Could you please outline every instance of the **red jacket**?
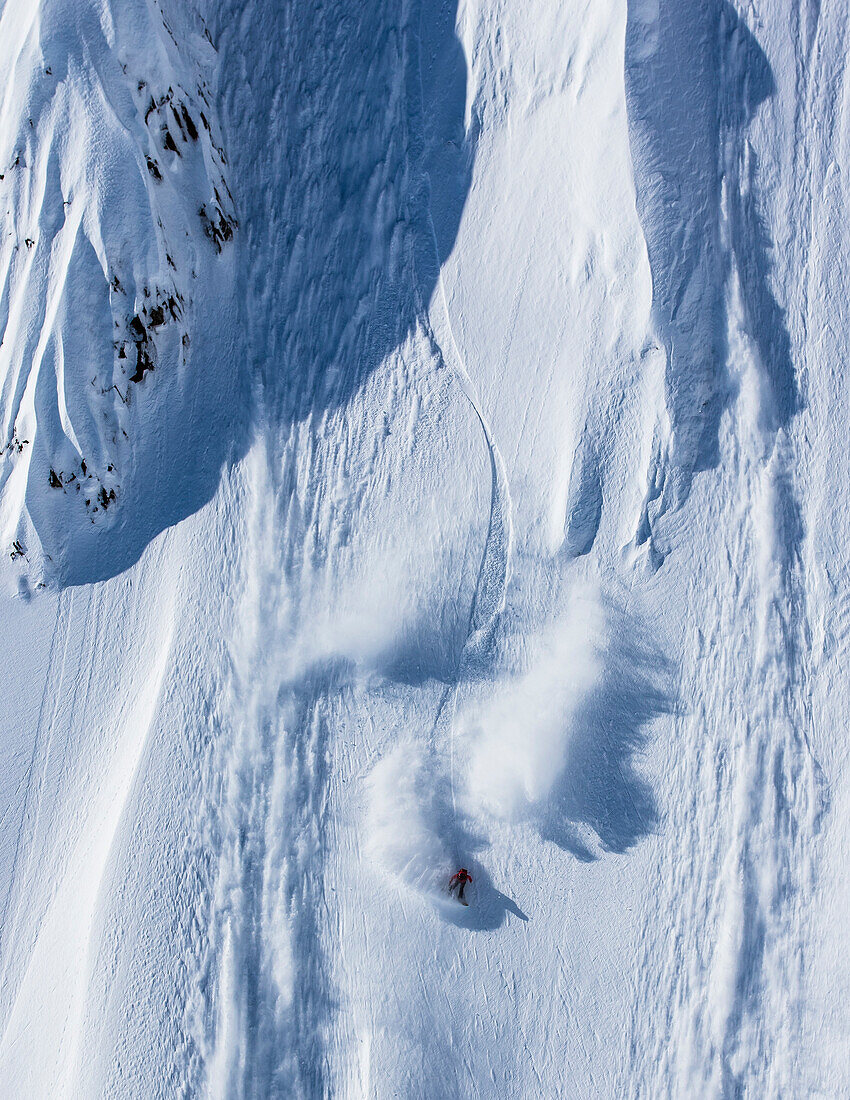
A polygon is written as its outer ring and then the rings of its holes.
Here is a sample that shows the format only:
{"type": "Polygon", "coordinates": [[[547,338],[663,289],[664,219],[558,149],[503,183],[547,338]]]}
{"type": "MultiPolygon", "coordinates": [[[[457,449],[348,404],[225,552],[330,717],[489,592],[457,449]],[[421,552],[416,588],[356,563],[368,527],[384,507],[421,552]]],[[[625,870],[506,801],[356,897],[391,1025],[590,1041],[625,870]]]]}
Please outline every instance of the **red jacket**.
{"type": "Polygon", "coordinates": [[[472,882],[472,876],[468,873],[466,869],[462,868],[454,874],[450,880],[450,887],[457,885],[464,885],[472,882]]]}

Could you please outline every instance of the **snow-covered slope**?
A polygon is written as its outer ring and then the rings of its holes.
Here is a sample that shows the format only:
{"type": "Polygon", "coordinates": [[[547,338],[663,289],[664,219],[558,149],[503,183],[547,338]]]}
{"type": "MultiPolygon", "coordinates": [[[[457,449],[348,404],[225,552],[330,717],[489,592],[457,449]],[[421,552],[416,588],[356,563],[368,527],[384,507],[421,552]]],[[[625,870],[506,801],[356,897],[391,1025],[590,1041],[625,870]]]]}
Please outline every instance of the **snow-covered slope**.
{"type": "Polygon", "coordinates": [[[31,577],[78,583],[110,576],[135,560],[151,537],[210,497],[233,429],[221,412],[222,399],[232,405],[238,375],[231,336],[234,271],[230,245],[237,225],[215,101],[216,56],[201,18],[180,4],[167,14],[147,2],[103,6],[66,0],[4,5],[0,43],[4,88],[0,136],[0,188],[4,228],[1,261],[3,487],[2,539],[15,546],[31,577]]]}
{"type": "Polygon", "coordinates": [[[850,805],[843,739],[847,559],[845,325],[846,30],[841,5],[640,0],[570,5],[492,0],[293,4],[272,0],[6,0],[0,18],[2,540],[7,661],[0,700],[5,748],[0,784],[0,1094],[18,1097],[567,1097],[841,1096],[849,1076],[842,916],[850,890],[844,838],[850,805]],[[447,898],[446,881],[461,864],[473,873],[468,910],[447,898]]]}

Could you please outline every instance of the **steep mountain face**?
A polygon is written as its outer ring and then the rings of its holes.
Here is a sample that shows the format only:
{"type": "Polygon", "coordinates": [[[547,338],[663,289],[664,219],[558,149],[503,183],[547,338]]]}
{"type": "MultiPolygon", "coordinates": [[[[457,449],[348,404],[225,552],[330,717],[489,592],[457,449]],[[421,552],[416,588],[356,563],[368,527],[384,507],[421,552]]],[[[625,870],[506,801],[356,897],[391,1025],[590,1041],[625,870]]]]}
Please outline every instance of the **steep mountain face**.
{"type": "Polygon", "coordinates": [[[172,10],[145,3],[107,5],[51,2],[4,5],[1,64],[6,81],[0,135],[3,215],[0,373],[2,377],[3,486],[2,537],[25,566],[21,583],[78,583],[115,574],[136,559],[152,536],[210,497],[227,450],[228,434],[220,403],[232,404],[240,383],[232,336],[235,271],[231,247],[238,225],[217,109],[216,54],[201,16],[179,4],[172,10]]]}
{"type": "Polygon", "coordinates": [[[9,655],[0,684],[0,1094],[18,1097],[836,1096],[844,1086],[849,978],[840,930],[850,888],[846,859],[846,483],[846,21],[840,5],[643,0],[564,4],[507,1],[5,0],[0,17],[0,538],[0,605],[9,655]],[[468,909],[447,895],[458,866],[472,872],[468,909]]]}

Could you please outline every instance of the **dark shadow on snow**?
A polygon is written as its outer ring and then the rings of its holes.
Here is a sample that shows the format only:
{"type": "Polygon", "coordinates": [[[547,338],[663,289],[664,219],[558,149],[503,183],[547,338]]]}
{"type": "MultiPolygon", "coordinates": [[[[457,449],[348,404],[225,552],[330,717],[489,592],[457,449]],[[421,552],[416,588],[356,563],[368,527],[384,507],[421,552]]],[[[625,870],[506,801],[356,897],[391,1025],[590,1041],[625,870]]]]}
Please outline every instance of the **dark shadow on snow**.
{"type": "Polygon", "coordinates": [[[448,896],[437,905],[440,916],[449,923],[473,931],[484,931],[493,930],[501,926],[510,915],[528,923],[529,918],[512,899],[497,889],[486,869],[474,859],[469,859],[466,865],[473,879],[472,885],[467,888],[466,896],[470,902],[466,908],[456,900],[448,896]]]}
{"type": "MultiPolygon", "coordinates": [[[[791,343],[783,312],[773,295],[770,284],[773,245],[760,205],[758,158],[745,141],[733,152],[738,161],[726,164],[732,186],[729,190],[731,243],[740,279],[747,332],[758,348],[763,376],[769,387],[768,407],[763,410],[764,427],[772,431],[786,425],[802,406],[791,354],[791,343]]],[[[721,6],[720,24],[725,96],[724,113],[731,128],[742,135],[759,108],[776,90],[774,78],[766,56],[744,22],[729,3],[721,6]]]]}
{"type": "Polygon", "coordinates": [[[256,34],[274,43],[225,94],[232,129],[254,136],[237,144],[251,159],[240,166],[247,232],[244,325],[251,334],[250,358],[261,380],[267,412],[282,425],[343,407],[387,356],[404,342],[433,293],[441,262],[454,243],[469,184],[473,152],[463,133],[467,66],[454,30],[457,4],[425,0],[407,11],[390,4],[350,6],[267,4],[266,20],[257,23],[256,34]]]}
{"type": "Polygon", "coordinates": [[[612,627],[597,687],[592,690],[574,717],[564,772],[556,785],[550,803],[537,823],[542,835],[586,862],[598,857],[582,838],[589,826],[604,850],[622,854],[655,828],[658,818],[657,806],[651,786],[639,772],[637,764],[647,741],[649,725],[657,716],[673,712],[672,667],[655,648],[634,618],[612,612],[612,627]]]}
{"type": "Polygon", "coordinates": [[[444,592],[437,592],[433,606],[423,607],[413,623],[404,625],[400,635],[386,652],[380,655],[377,664],[378,671],[389,680],[410,686],[420,686],[429,681],[451,684],[456,682],[467,638],[469,622],[468,607],[460,600],[446,599],[444,592]]]}
{"type": "MultiPolygon", "coordinates": [[[[133,483],[127,480],[121,518],[55,565],[60,584],[104,580],[129,568],[161,531],[197,511],[214,496],[223,473],[244,454],[257,429],[284,440],[292,422],[310,420],[321,433],[324,414],[341,411],[381,362],[403,343],[432,296],[441,264],[453,246],[470,182],[474,150],[464,131],[467,65],[455,31],[457,1],[425,0],[408,7],[387,3],[365,5],[301,4],[269,0],[248,5],[222,3],[211,31],[219,52],[219,110],[240,228],[231,245],[237,262],[236,321],[220,326],[214,316],[193,336],[193,378],[187,383],[186,396],[172,412],[179,431],[158,424],[156,445],[138,453],[133,483]]],[[[145,386],[162,384],[155,371],[144,379],[145,386]]]]}
{"type": "Polygon", "coordinates": [[[429,181],[429,210],[437,245],[437,257],[441,265],[452,251],[471,182],[474,154],[474,135],[464,132],[467,77],[465,55],[455,32],[457,1],[422,4],[420,59],[422,99],[423,162],[429,181]]]}

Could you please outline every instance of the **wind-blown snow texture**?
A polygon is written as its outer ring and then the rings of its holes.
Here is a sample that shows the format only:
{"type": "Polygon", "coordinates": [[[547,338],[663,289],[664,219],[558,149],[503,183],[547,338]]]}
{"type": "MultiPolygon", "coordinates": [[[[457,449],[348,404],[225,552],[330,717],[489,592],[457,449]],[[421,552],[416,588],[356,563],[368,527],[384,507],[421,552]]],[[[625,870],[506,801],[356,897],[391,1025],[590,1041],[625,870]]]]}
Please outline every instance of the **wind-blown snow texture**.
{"type": "Polygon", "coordinates": [[[843,926],[850,895],[846,661],[850,634],[848,531],[848,33],[845,6],[816,0],[637,0],[564,4],[535,1],[3,0],[0,17],[0,535],[6,659],[0,698],[0,1095],[12,1097],[840,1097],[850,1078],[850,977],[843,926]],[[468,910],[448,898],[444,886],[460,864],[474,875],[468,910]]]}

